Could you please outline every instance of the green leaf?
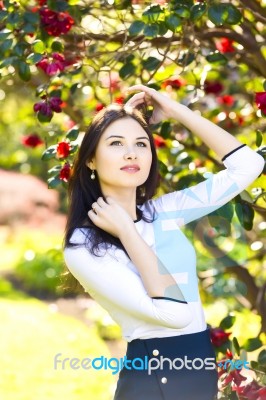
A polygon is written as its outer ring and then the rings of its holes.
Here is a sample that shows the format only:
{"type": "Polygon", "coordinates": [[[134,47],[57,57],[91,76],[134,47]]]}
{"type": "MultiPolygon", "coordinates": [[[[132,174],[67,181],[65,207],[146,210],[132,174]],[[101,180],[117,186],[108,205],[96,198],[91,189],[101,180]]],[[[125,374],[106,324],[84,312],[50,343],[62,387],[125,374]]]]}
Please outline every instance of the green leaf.
{"type": "Polygon", "coordinates": [[[44,42],[40,40],[35,40],[32,45],[34,52],[43,54],[46,50],[46,46],[44,42]]]}
{"type": "Polygon", "coordinates": [[[28,43],[21,41],[19,42],[15,45],[13,49],[13,53],[19,57],[23,57],[25,53],[25,50],[28,49],[29,46],[28,43]]]}
{"type": "Polygon", "coordinates": [[[190,19],[195,22],[196,21],[198,21],[205,13],[207,9],[207,8],[206,4],[198,3],[194,5],[193,6],[191,9],[191,14],[190,19]]]}
{"type": "Polygon", "coordinates": [[[61,170],[62,166],[61,165],[57,165],[48,170],[48,174],[57,173],[61,170]]]}
{"type": "Polygon", "coordinates": [[[16,11],[17,12],[12,12],[8,13],[7,21],[6,21],[8,25],[11,25],[13,27],[17,25],[21,20],[21,15],[16,11]]]}
{"type": "Polygon", "coordinates": [[[150,24],[155,22],[158,20],[162,13],[164,13],[160,6],[158,5],[152,5],[142,13],[142,20],[146,23],[150,24]]]}
{"type": "Polygon", "coordinates": [[[166,25],[165,21],[158,21],[157,25],[159,29],[158,34],[159,35],[163,36],[164,35],[167,33],[168,29],[167,25],[166,25]]]}
{"type": "Polygon", "coordinates": [[[49,147],[43,152],[41,159],[44,161],[51,160],[49,159],[55,158],[55,156],[57,152],[57,145],[53,145],[49,147]]]}
{"type": "Polygon", "coordinates": [[[3,60],[0,66],[0,69],[6,67],[10,65],[14,65],[13,66],[18,64],[18,59],[19,61],[18,57],[14,56],[10,57],[8,57],[3,60]]]}
{"type": "Polygon", "coordinates": [[[53,116],[53,114],[51,115],[45,115],[39,112],[37,113],[37,117],[39,121],[39,122],[43,123],[48,122],[50,122],[53,116]]]}
{"type": "Polygon", "coordinates": [[[129,32],[130,35],[135,36],[133,35],[138,35],[144,28],[145,27],[145,23],[142,21],[134,21],[129,28],[128,32],[129,32]]]}
{"type": "Polygon", "coordinates": [[[52,51],[55,52],[59,52],[59,53],[63,52],[64,48],[63,42],[62,44],[60,41],[54,41],[51,46],[52,51]]]}
{"type": "Polygon", "coordinates": [[[180,17],[185,19],[190,17],[190,12],[189,8],[185,5],[177,5],[176,7],[175,5],[173,9],[175,13],[176,14],[180,17]]]}
{"type": "Polygon", "coordinates": [[[26,34],[32,34],[36,31],[36,27],[33,25],[29,23],[28,23],[24,25],[22,29],[22,31],[26,34]]]}
{"type": "Polygon", "coordinates": [[[70,140],[71,141],[72,141],[76,140],[79,134],[79,129],[76,127],[74,127],[68,131],[66,135],[66,138],[70,140]]]}
{"type": "Polygon", "coordinates": [[[226,23],[230,24],[231,25],[239,24],[239,23],[242,19],[242,15],[240,11],[232,4],[228,4],[226,5],[228,13],[228,17],[226,19],[226,23]]]}
{"type": "Polygon", "coordinates": [[[31,74],[29,65],[25,62],[24,61],[20,61],[18,65],[18,73],[20,78],[24,81],[29,81],[31,78],[31,74]]]}
{"type": "Polygon", "coordinates": [[[175,15],[176,14],[172,14],[168,16],[167,16],[165,20],[165,22],[167,26],[171,31],[175,32],[178,27],[182,26],[182,22],[179,16],[175,15]]]}
{"type": "Polygon", "coordinates": [[[147,59],[142,61],[143,68],[149,71],[153,71],[157,69],[161,62],[160,60],[154,57],[148,57],[147,59]]]}
{"type": "Polygon", "coordinates": [[[227,63],[228,61],[226,57],[221,53],[217,50],[218,51],[212,52],[206,56],[206,60],[210,63],[217,63],[222,64],[222,65],[227,63]]]}
{"type": "Polygon", "coordinates": [[[232,344],[232,349],[233,353],[236,353],[239,357],[240,355],[240,347],[238,341],[236,337],[233,337],[232,344]]]}
{"type": "Polygon", "coordinates": [[[144,30],[144,34],[149,40],[149,38],[153,38],[157,36],[159,32],[159,28],[157,24],[149,24],[145,26],[144,30]]]}
{"type": "Polygon", "coordinates": [[[259,353],[258,357],[258,361],[260,365],[265,366],[266,366],[266,349],[264,349],[259,353]]]}
{"type": "Polygon", "coordinates": [[[170,122],[169,121],[165,121],[164,123],[163,121],[160,131],[160,136],[164,138],[165,139],[169,138],[170,134],[172,131],[172,126],[170,122]]]}
{"type": "Polygon", "coordinates": [[[266,90],[266,79],[263,83],[263,86],[265,92],[266,90]]]}
{"type": "Polygon", "coordinates": [[[233,325],[235,321],[236,317],[233,315],[229,315],[225,317],[220,323],[220,328],[224,329],[222,330],[230,329],[233,325]]]}
{"type": "Polygon", "coordinates": [[[227,6],[224,4],[215,4],[210,6],[208,12],[208,16],[211,22],[218,26],[223,25],[226,21],[228,17],[229,13],[227,6]]]}
{"type": "Polygon", "coordinates": [[[0,50],[3,54],[4,53],[12,47],[13,43],[13,39],[7,39],[1,44],[0,48],[0,50]]]}
{"type": "Polygon", "coordinates": [[[256,146],[259,147],[261,146],[263,140],[263,136],[261,131],[259,130],[257,130],[256,133],[256,146]]]}
{"type": "Polygon", "coordinates": [[[61,182],[60,177],[59,179],[59,175],[55,175],[55,176],[50,178],[47,180],[48,186],[49,189],[53,189],[57,187],[61,182]]]}
{"type": "Polygon", "coordinates": [[[248,231],[252,229],[253,225],[254,214],[254,210],[248,203],[244,203],[236,202],[235,207],[235,211],[239,221],[241,225],[242,226],[248,231]]]}
{"type": "Polygon", "coordinates": [[[31,64],[35,64],[39,62],[43,57],[43,55],[39,53],[32,53],[27,57],[27,61],[31,64]]]}
{"type": "Polygon", "coordinates": [[[8,11],[4,10],[0,10],[0,22],[3,22],[6,18],[8,15],[8,11]]]}
{"type": "Polygon", "coordinates": [[[74,144],[71,145],[70,153],[68,154],[72,155],[75,154],[79,147],[79,145],[77,144],[72,145],[74,144]]]}
{"type": "Polygon", "coordinates": [[[244,343],[243,347],[246,351],[250,352],[258,349],[263,345],[262,341],[258,338],[250,338],[244,343]]]}
{"type": "Polygon", "coordinates": [[[135,65],[131,63],[128,63],[124,65],[123,66],[119,71],[119,76],[123,79],[127,78],[133,75],[134,75],[136,69],[135,65]]]}
{"type": "Polygon", "coordinates": [[[39,14],[40,13],[35,12],[25,11],[23,15],[25,23],[26,22],[28,22],[32,24],[38,24],[40,19],[39,14]]]}
{"type": "Polygon", "coordinates": [[[195,59],[195,57],[194,53],[183,51],[185,52],[181,53],[177,61],[178,64],[183,66],[187,66],[192,63],[195,59]]]}
{"type": "Polygon", "coordinates": [[[69,7],[68,3],[64,0],[48,0],[47,3],[49,9],[59,12],[63,12],[69,9],[69,7]]]}
{"type": "Polygon", "coordinates": [[[0,33],[0,41],[2,41],[8,38],[8,37],[12,32],[9,30],[10,31],[6,30],[1,32],[0,33]]]}

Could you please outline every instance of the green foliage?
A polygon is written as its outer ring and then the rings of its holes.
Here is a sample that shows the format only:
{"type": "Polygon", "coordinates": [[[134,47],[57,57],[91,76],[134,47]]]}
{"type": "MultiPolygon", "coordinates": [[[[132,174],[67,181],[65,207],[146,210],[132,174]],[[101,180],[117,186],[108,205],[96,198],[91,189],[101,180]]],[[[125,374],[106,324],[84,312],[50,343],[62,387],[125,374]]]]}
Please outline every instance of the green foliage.
{"type": "Polygon", "coordinates": [[[63,294],[63,290],[59,288],[60,284],[60,276],[63,270],[63,264],[62,251],[57,249],[52,249],[47,252],[42,254],[34,254],[32,259],[28,260],[24,258],[17,264],[16,269],[16,274],[22,283],[23,287],[27,290],[33,291],[41,294],[54,295],[59,296],[63,294]]]}

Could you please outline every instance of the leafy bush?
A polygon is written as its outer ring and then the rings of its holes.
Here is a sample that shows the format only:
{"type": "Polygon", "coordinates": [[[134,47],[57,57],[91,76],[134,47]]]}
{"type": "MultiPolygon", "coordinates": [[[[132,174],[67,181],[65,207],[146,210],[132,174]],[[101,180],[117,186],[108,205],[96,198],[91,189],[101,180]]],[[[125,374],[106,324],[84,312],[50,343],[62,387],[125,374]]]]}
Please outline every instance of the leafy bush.
{"type": "Polygon", "coordinates": [[[22,284],[24,289],[38,295],[52,295],[59,296],[63,294],[63,290],[60,285],[61,283],[60,276],[63,270],[63,266],[64,264],[61,250],[54,248],[44,253],[36,253],[31,250],[26,252],[22,260],[17,265],[15,270],[17,276],[22,284]]]}

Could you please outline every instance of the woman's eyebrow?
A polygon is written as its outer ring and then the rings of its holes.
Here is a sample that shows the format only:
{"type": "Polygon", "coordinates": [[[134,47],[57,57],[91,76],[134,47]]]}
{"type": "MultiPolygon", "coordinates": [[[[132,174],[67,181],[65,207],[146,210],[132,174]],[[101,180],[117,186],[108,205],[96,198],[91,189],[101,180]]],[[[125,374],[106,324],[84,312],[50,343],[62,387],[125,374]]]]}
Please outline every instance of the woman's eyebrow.
{"type": "MultiPolygon", "coordinates": [[[[113,137],[116,138],[126,138],[123,136],[116,135],[112,135],[108,137],[104,140],[108,140],[108,139],[113,137]]],[[[145,139],[149,141],[151,140],[147,137],[137,137],[136,140],[143,139],[145,139]]]]}

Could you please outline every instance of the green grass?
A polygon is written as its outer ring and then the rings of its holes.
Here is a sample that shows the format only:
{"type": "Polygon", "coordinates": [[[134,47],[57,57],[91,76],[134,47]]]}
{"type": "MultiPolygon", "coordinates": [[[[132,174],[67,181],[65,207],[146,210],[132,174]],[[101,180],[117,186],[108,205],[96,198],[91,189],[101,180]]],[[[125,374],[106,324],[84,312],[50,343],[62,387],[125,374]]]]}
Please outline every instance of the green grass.
{"type": "Polygon", "coordinates": [[[56,400],[60,399],[69,400],[81,400],[85,399],[110,400],[115,386],[116,377],[109,371],[89,369],[90,370],[81,369],[75,370],[70,368],[69,363],[65,369],[54,369],[54,358],[57,353],[62,353],[61,358],[92,358],[102,356],[111,357],[105,344],[97,335],[95,328],[89,328],[73,318],[65,316],[56,312],[40,301],[32,298],[8,299],[0,298],[1,338],[0,342],[1,364],[0,387],[0,398],[7,400],[56,400]]]}

